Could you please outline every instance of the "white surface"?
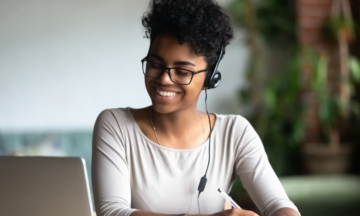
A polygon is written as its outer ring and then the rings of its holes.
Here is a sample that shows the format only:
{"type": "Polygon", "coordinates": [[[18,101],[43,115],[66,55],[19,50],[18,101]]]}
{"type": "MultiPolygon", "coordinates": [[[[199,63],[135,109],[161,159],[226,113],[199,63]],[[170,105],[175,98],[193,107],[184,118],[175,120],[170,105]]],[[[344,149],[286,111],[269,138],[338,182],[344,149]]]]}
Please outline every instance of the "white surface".
{"type": "MultiPolygon", "coordinates": [[[[148,0],[117,1],[65,0],[61,1],[49,0],[0,0],[0,131],[25,130],[78,129],[92,128],[97,115],[105,108],[120,107],[147,107],[150,103],[144,84],[140,61],[146,54],[150,42],[144,38],[144,32],[141,22],[141,18],[148,5],[148,0]]],[[[210,90],[208,99],[209,111],[221,113],[235,113],[240,107],[236,104],[238,90],[242,81],[241,74],[245,71],[246,50],[239,37],[239,32],[227,49],[227,53],[219,67],[223,77],[222,84],[215,90],[210,90]]],[[[205,110],[203,94],[199,102],[199,108],[205,110]]]]}

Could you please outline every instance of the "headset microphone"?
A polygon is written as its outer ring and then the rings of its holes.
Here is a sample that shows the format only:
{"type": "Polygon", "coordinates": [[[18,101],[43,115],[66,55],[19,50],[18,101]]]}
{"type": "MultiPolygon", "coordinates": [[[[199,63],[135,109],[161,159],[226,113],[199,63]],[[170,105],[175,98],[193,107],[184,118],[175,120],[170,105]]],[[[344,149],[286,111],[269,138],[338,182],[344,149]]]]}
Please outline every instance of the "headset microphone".
{"type": "Polygon", "coordinates": [[[211,73],[207,73],[206,76],[204,83],[205,91],[205,101],[206,111],[208,116],[209,122],[210,132],[209,141],[209,145],[208,150],[209,148],[208,162],[205,174],[204,175],[201,179],[199,183],[198,190],[198,197],[197,197],[199,213],[200,215],[200,210],[199,199],[200,193],[204,191],[207,182],[207,178],[206,177],[209,166],[210,160],[210,147],[211,135],[212,131],[211,124],[210,116],[207,107],[207,90],[210,89],[215,88],[220,84],[221,78],[221,74],[217,69],[220,61],[223,54],[224,48],[222,45],[219,56],[215,65],[214,69],[211,73]]]}

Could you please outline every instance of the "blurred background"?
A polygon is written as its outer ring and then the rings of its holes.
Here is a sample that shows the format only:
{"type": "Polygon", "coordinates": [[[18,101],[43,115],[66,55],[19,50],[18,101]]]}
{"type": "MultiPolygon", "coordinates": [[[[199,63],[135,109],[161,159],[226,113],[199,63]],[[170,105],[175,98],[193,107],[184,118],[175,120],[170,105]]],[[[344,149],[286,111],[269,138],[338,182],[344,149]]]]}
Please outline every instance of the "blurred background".
{"type": "MultiPolygon", "coordinates": [[[[227,48],[227,52],[218,69],[223,73],[222,84],[215,90],[209,91],[208,105],[209,111],[225,114],[238,114],[248,118],[262,139],[270,161],[290,198],[299,208],[302,215],[360,215],[356,208],[360,203],[360,104],[360,68],[359,64],[360,50],[360,1],[353,0],[220,0],[220,4],[224,6],[235,26],[235,38],[227,48]]],[[[98,114],[106,108],[126,107],[141,108],[151,104],[145,88],[140,60],[146,55],[150,40],[145,38],[140,19],[148,7],[149,0],[121,1],[66,0],[62,1],[48,0],[0,0],[0,155],[59,156],[79,156],[85,158],[90,176],[92,128],[98,114]]],[[[235,181],[231,194],[241,207],[258,211],[239,181],[235,181]]],[[[205,111],[204,95],[200,96],[198,108],[205,111]]]]}

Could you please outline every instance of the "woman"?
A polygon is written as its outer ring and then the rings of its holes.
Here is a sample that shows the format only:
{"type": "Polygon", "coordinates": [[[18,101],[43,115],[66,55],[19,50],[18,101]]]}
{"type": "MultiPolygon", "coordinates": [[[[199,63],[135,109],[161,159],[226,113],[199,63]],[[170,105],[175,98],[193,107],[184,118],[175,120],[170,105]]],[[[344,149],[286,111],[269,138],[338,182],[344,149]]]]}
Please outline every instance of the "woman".
{"type": "Polygon", "coordinates": [[[93,144],[92,178],[96,211],[98,215],[136,216],[149,215],[212,215],[216,216],[227,215],[242,216],[257,215],[253,212],[237,209],[223,210],[224,200],[217,192],[218,187],[229,193],[235,178],[239,176],[244,186],[260,210],[264,215],[281,216],[279,215],[296,216],[300,214],[294,204],[290,201],[270,165],[260,139],[247,120],[238,115],[207,114],[197,110],[198,99],[201,91],[216,87],[220,78],[216,70],[218,64],[223,55],[224,50],[233,36],[233,31],[228,17],[220,6],[212,0],[153,0],[148,13],[144,15],[142,21],[150,41],[150,47],[147,55],[142,61],[146,88],[153,104],[143,109],[122,108],[105,110],[99,116],[94,127],[93,144]],[[198,191],[199,180],[204,176],[208,180],[204,191],[198,191]]]}

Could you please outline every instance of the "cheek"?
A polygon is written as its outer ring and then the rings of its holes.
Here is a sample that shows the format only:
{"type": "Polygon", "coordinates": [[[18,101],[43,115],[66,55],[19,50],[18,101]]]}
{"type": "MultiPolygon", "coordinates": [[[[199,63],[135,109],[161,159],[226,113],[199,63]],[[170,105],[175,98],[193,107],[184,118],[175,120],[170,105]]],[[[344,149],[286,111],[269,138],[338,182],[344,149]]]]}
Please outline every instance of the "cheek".
{"type": "Polygon", "coordinates": [[[193,81],[192,81],[198,90],[201,91],[203,87],[205,79],[206,73],[199,73],[201,74],[197,74],[193,77],[193,81]]]}
{"type": "Polygon", "coordinates": [[[191,92],[192,97],[199,97],[200,94],[202,90],[205,78],[205,74],[196,74],[193,78],[193,79],[190,85],[184,87],[186,92],[190,93],[191,92]]]}
{"type": "Polygon", "coordinates": [[[146,77],[146,75],[144,80],[145,84],[145,87],[147,92],[150,97],[151,97],[151,93],[152,89],[151,89],[153,85],[154,79],[149,77],[146,77]]]}
{"type": "Polygon", "coordinates": [[[152,78],[145,76],[144,83],[145,81],[145,86],[147,90],[148,92],[149,90],[150,85],[151,87],[150,83],[152,82],[152,78]]]}

